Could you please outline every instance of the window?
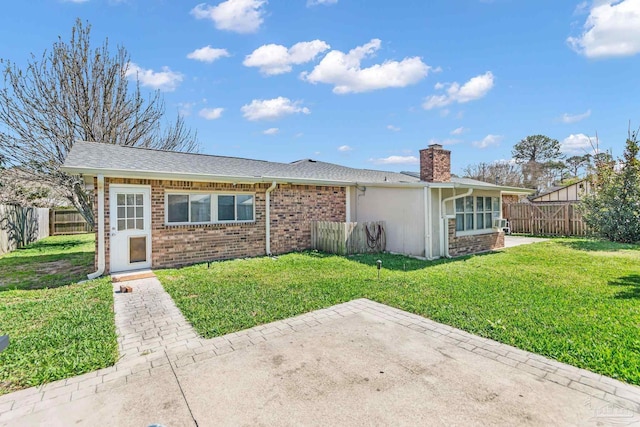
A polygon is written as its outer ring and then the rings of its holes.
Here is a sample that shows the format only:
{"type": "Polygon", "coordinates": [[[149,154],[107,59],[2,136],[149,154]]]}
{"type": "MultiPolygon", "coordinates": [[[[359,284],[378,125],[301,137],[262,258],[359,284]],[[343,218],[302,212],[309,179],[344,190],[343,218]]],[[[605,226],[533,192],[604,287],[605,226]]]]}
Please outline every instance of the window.
{"type": "Polygon", "coordinates": [[[254,195],[250,194],[223,194],[192,193],[188,194],[166,194],[166,219],[167,223],[179,224],[185,224],[189,223],[198,224],[229,222],[249,222],[254,221],[254,195]]]}
{"type": "Polygon", "coordinates": [[[494,218],[500,218],[500,201],[498,197],[469,196],[462,198],[455,199],[456,231],[486,230],[492,228],[494,218]]]}
{"type": "Polygon", "coordinates": [[[118,231],[135,229],[142,230],[144,229],[144,213],[143,194],[137,194],[117,193],[117,229],[118,231]]]}

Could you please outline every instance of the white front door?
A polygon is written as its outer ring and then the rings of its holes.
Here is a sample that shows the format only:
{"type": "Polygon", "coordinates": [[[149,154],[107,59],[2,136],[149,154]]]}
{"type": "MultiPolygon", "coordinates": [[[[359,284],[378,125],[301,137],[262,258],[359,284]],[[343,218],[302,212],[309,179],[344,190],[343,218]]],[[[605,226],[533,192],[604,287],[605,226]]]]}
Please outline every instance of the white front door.
{"type": "Polygon", "coordinates": [[[150,186],[120,185],[111,185],[109,193],[110,201],[110,272],[117,272],[147,268],[151,268],[151,226],[150,203],[150,186]]]}

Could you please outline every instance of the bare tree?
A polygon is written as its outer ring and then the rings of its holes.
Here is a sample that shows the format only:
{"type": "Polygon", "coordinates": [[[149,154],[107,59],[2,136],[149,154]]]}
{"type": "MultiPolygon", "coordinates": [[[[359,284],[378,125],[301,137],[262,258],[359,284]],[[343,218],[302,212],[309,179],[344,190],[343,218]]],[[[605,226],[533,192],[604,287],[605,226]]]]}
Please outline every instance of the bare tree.
{"type": "Polygon", "coordinates": [[[516,164],[506,161],[498,161],[491,163],[483,163],[468,165],[463,171],[465,177],[474,179],[499,185],[515,186],[516,187],[523,186],[522,173],[520,167],[516,164]]]}
{"type": "Polygon", "coordinates": [[[100,47],[93,49],[90,42],[90,25],[77,20],[68,43],[59,38],[50,51],[45,51],[40,59],[32,55],[25,68],[21,69],[8,60],[0,60],[4,75],[4,86],[0,92],[0,157],[4,157],[7,164],[25,171],[35,180],[60,189],[64,195],[90,223],[94,223],[91,201],[81,179],[61,172],[60,167],[75,141],[80,140],[122,145],[192,152],[197,150],[196,134],[186,128],[183,118],[179,116],[173,125],[164,125],[165,106],[161,95],[157,90],[147,100],[142,96],[138,82],[132,91],[127,76],[130,58],[123,46],[112,53],[106,39],[100,47]]]}

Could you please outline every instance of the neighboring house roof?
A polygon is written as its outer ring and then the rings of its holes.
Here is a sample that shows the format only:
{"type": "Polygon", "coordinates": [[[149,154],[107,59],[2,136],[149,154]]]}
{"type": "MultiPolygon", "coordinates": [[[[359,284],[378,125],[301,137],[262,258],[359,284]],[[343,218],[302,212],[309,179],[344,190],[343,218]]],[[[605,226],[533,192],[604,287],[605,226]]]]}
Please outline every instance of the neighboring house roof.
{"type": "Polygon", "coordinates": [[[549,189],[545,192],[531,198],[531,202],[549,202],[576,201],[580,200],[583,193],[588,193],[590,190],[590,182],[586,179],[581,179],[581,180],[562,186],[556,186],[549,189]]]}
{"type": "MultiPolygon", "coordinates": [[[[313,184],[376,184],[424,186],[426,183],[420,181],[419,175],[366,169],[357,169],[309,159],[300,160],[289,163],[282,163],[232,157],[166,151],[93,142],[76,142],[68,154],[62,169],[66,173],[94,176],[101,173],[107,176],[130,177],[169,177],[175,179],[195,180],[207,178],[224,181],[251,182],[268,182],[274,180],[313,184]]],[[[435,185],[449,186],[468,185],[476,187],[499,189],[504,188],[495,185],[472,180],[453,178],[451,183],[439,183],[435,185]]]]}

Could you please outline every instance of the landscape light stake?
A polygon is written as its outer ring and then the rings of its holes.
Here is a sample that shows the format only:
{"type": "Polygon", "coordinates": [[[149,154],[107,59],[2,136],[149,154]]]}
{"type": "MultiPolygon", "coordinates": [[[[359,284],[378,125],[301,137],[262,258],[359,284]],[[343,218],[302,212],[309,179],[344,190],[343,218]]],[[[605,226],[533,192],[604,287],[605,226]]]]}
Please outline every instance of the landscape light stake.
{"type": "Polygon", "coordinates": [[[380,272],[382,264],[382,261],[380,260],[378,260],[376,261],[378,273],[378,281],[380,278],[380,272]]]}

